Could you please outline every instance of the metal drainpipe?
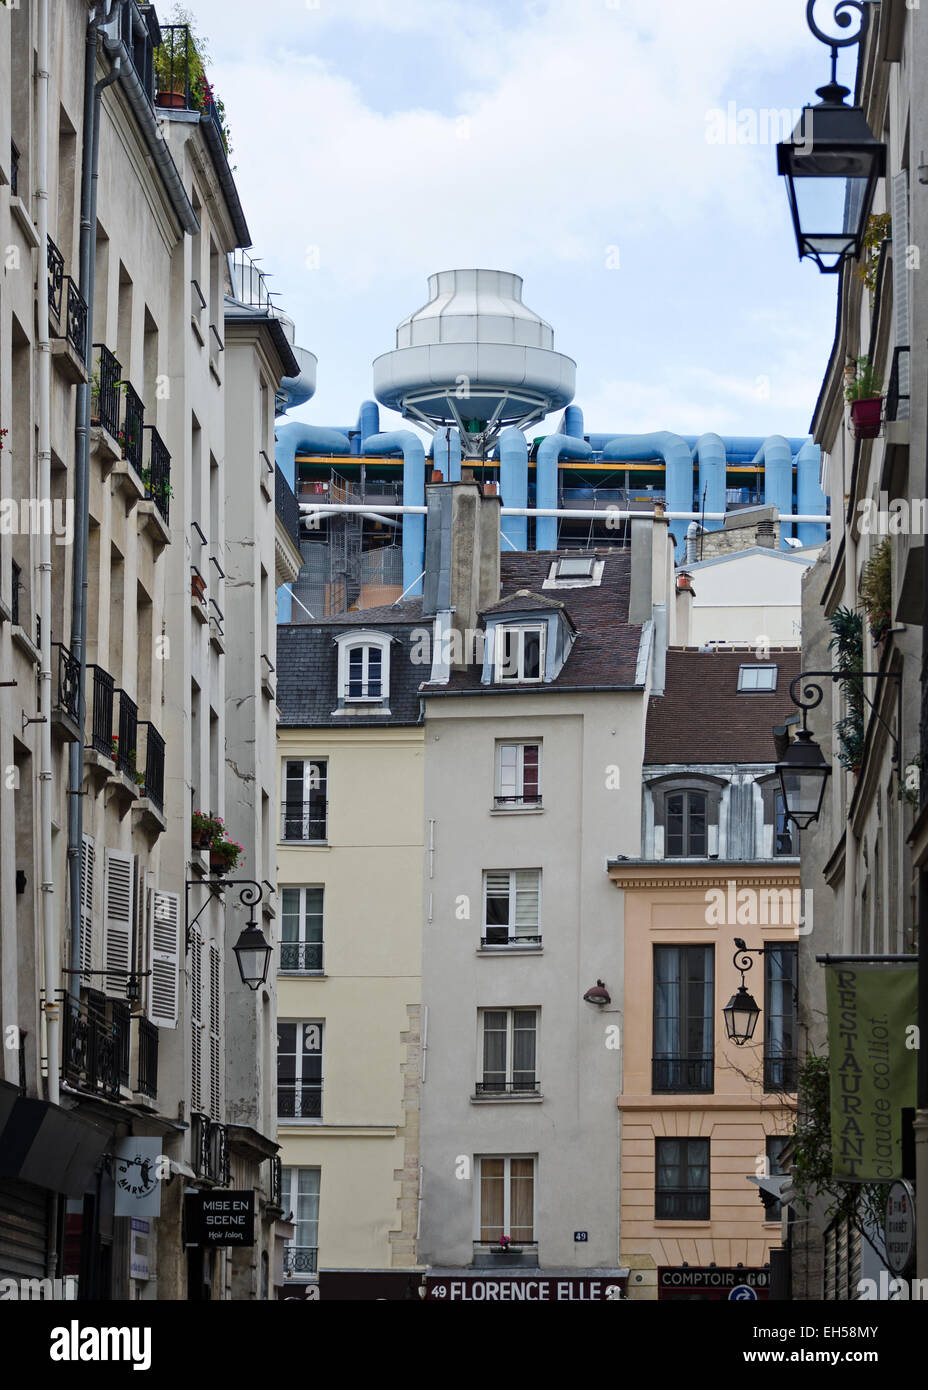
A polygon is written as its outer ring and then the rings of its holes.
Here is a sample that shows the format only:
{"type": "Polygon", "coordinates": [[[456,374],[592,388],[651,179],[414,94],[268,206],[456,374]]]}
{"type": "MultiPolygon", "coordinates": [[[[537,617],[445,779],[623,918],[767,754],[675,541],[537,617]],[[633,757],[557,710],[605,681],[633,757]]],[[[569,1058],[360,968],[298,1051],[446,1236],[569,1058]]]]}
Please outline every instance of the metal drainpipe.
{"type": "MultiPolygon", "coordinates": [[[[57,994],[60,980],[52,860],[53,779],[51,737],[52,692],[51,685],[51,528],[40,526],[39,596],[38,611],[40,623],[39,744],[41,900],[48,1099],[56,1105],[60,1096],[59,1009],[57,994]]],[[[48,294],[45,287],[48,252],[48,161],[49,49],[48,0],[39,0],[37,22],[36,169],[36,204],[39,246],[37,321],[38,495],[40,513],[51,510],[51,451],[50,428],[51,398],[51,353],[48,294]]]]}
{"type": "MultiPolygon", "coordinates": [[[[95,84],[98,27],[105,19],[98,9],[89,21],[86,38],[81,207],[79,263],[81,291],[87,305],[87,336],[93,338],[95,287],[96,223],[100,123],[103,90],[118,79],[122,60],[117,56],[108,75],[95,84]]],[[[88,382],[78,385],[76,408],[75,532],[72,583],[71,652],[79,661],[79,725],[83,734],[86,724],[86,626],[88,583],[90,427],[91,390],[88,382]]],[[[70,967],[73,972],[80,969],[81,949],[81,870],[83,827],[83,740],[69,745],[68,852],[71,942],[70,967]]]]}

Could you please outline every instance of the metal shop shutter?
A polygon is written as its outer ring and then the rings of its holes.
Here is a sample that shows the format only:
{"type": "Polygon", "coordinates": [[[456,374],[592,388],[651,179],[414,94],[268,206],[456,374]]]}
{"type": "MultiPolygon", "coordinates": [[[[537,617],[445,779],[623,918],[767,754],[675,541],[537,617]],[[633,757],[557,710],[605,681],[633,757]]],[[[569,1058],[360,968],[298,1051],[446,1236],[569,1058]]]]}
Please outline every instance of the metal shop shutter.
{"type": "Polygon", "coordinates": [[[0,1277],[29,1278],[44,1278],[46,1274],[46,1260],[48,1229],[48,1194],[45,1189],[15,1180],[1,1180],[0,1185],[0,1277]]]}

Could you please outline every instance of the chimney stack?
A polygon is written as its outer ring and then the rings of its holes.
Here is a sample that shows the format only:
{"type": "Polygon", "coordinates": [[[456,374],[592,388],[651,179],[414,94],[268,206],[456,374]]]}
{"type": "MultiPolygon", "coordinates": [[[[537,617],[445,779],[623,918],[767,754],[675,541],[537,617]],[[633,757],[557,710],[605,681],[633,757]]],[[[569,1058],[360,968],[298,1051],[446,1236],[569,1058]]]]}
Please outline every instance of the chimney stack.
{"type": "Polygon", "coordinates": [[[454,632],[458,635],[447,643],[449,669],[460,669],[475,660],[475,637],[479,611],[498,600],[500,589],[500,496],[486,493],[476,481],[434,482],[426,488],[426,554],[423,587],[423,616],[441,618],[442,633],[454,632]]]}

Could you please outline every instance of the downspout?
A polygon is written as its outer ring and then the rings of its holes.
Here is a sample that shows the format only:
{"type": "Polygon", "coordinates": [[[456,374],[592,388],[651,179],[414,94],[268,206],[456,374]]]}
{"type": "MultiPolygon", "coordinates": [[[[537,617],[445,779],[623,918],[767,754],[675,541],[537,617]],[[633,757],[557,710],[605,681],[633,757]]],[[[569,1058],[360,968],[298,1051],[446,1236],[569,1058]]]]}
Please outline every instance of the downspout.
{"type": "MultiPolygon", "coordinates": [[[[538,449],[536,457],[536,505],[540,508],[557,509],[558,465],[561,458],[578,459],[589,459],[592,454],[592,446],[582,439],[573,438],[563,434],[555,434],[545,438],[538,449]]],[[[535,551],[552,551],[557,549],[557,519],[553,517],[537,517],[535,532],[535,551]]]]}
{"type": "MultiPolygon", "coordinates": [[[[720,436],[710,432],[699,436],[692,453],[699,466],[698,483],[698,508],[709,513],[726,512],[726,457],[725,444],[720,436]]],[[[709,522],[704,529],[719,529],[725,523],[709,522]]]]}
{"type": "MultiPolygon", "coordinates": [[[[100,130],[103,90],[117,80],[122,65],[120,57],[115,58],[110,73],[94,85],[99,19],[96,14],[89,22],[85,41],[84,110],[79,261],[80,288],[87,307],[87,351],[92,353],[95,293],[96,224],[100,130]]],[[[86,730],[86,639],[88,584],[90,432],[91,391],[89,381],[78,384],[76,406],[75,510],[76,514],[72,582],[71,653],[79,662],[79,728],[86,730]]],[[[81,872],[83,829],[83,740],[69,744],[68,855],[71,942],[70,965],[72,972],[79,971],[81,958],[81,872]]]]}
{"type": "MultiPolygon", "coordinates": [[[[618,437],[606,444],[602,451],[602,460],[632,461],[659,457],[665,461],[665,494],[667,512],[693,512],[693,458],[689,447],[683,438],[671,432],[660,431],[649,434],[618,437]]],[[[685,539],[681,533],[676,545],[676,559],[681,562],[685,553],[685,539]]]]}
{"type": "MultiPolygon", "coordinates": [[[[39,742],[41,901],[48,1100],[57,1105],[60,1099],[59,1018],[60,962],[56,929],[52,853],[52,774],[51,721],[52,713],[51,666],[51,528],[41,526],[39,548],[40,591],[38,609],[40,623],[39,742]]],[[[48,13],[49,0],[38,0],[37,50],[36,143],[36,201],[39,244],[39,260],[37,318],[38,489],[39,514],[51,516],[51,358],[49,308],[45,280],[48,257],[48,153],[49,60],[48,13]]]]}
{"type": "MultiPolygon", "coordinates": [[[[423,505],[425,500],[425,452],[422,440],[410,430],[398,430],[371,436],[364,441],[364,453],[370,455],[385,455],[402,451],[404,461],[403,474],[403,505],[423,505]]],[[[422,594],[421,579],[424,568],[425,515],[408,514],[404,517],[402,543],[404,593],[422,594]]]]}
{"type": "MultiPolygon", "coordinates": [[[[778,513],[793,513],[792,478],[792,451],[788,440],[781,436],[770,436],[764,442],[752,461],[756,465],[764,463],[764,502],[777,508],[778,513]]],[[[780,550],[788,549],[785,542],[790,527],[781,521],[780,528],[780,550]]]]}

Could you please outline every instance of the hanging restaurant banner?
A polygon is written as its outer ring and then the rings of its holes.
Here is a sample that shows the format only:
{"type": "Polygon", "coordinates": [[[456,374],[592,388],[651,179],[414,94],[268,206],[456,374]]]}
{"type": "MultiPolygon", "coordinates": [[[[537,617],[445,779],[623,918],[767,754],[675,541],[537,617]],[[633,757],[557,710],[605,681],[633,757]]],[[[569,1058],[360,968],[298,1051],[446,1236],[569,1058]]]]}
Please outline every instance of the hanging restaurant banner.
{"type": "Polygon", "coordinates": [[[902,1177],[902,1109],[915,1106],[917,1057],[917,975],[916,968],[833,966],[826,969],[829,1057],[831,1135],[833,1176],[840,1180],[889,1182],[902,1177]]]}

